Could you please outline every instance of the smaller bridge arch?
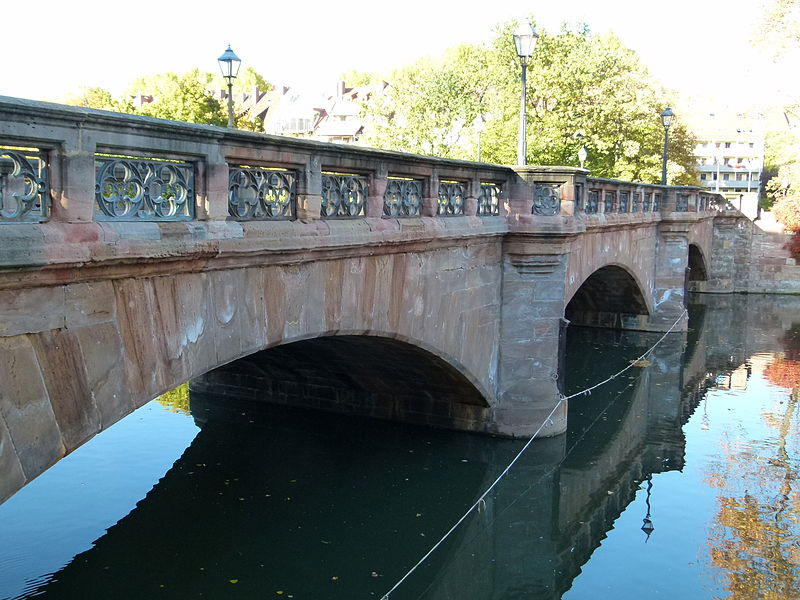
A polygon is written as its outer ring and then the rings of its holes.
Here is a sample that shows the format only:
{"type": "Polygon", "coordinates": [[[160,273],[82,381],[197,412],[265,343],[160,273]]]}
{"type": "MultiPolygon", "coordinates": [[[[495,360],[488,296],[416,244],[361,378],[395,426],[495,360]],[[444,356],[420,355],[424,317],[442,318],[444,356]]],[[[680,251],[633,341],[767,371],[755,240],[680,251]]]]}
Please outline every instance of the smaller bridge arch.
{"type": "Polygon", "coordinates": [[[700,244],[690,243],[688,249],[688,254],[687,281],[686,283],[687,291],[701,291],[704,284],[708,279],[708,264],[700,244]]]}
{"type": "Polygon", "coordinates": [[[630,329],[648,329],[646,323],[651,312],[646,294],[634,274],[624,267],[617,264],[610,264],[596,270],[584,280],[569,300],[565,308],[565,318],[575,325],[630,329]]]}

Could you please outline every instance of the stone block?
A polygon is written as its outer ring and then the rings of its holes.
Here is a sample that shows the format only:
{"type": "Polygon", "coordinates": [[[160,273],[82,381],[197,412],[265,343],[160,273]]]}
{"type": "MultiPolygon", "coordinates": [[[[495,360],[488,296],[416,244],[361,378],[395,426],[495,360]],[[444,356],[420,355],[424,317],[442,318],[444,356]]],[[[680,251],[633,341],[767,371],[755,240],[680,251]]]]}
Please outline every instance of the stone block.
{"type": "Polygon", "coordinates": [[[101,425],[104,430],[134,410],[135,406],[125,386],[124,357],[122,340],[115,323],[110,322],[92,324],[76,330],[85,367],[87,383],[92,393],[92,398],[100,413],[101,425]]]}
{"type": "Polygon", "coordinates": [[[44,332],[32,337],[32,341],[50,400],[67,452],[72,451],[101,430],[101,417],[92,397],[92,391],[87,380],[83,357],[78,338],[72,330],[60,329],[44,332]]]}
{"type": "Polygon", "coordinates": [[[0,355],[3,359],[0,363],[0,414],[8,431],[26,479],[31,480],[63,456],[66,451],[47,392],[36,354],[27,335],[0,339],[0,355]]]}
{"type": "Polygon", "coordinates": [[[51,259],[44,243],[44,234],[40,225],[15,224],[11,225],[4,224],[2,234],[2,244],[0,244],[0,265],[7,267],[32,267],[43,266],[49,263],[51,259]]]}
{"type": "Polygon", "coordinates": [[[19,458],[13,444],[10,433],[0,413],[0,504],[9,497],[26,483],[26,481],[19,458]]]}
{"type": "Polygon", "coordinates": [[[63,327],[65,323],[65,292],[63,286],[56,286],[13,290],[0,290],[0,337],[6,337],[29,333],[35,333],[63,327]]]}
{"type": "Polygon", "coordinates": [[[68,285],[65,289],[65,307],[66,311],[65,320],[66,327],[70,329],[83,327],[89,325],[113,321],[116,316],[116,299],[111,281],[96,282],[68,285]]]}

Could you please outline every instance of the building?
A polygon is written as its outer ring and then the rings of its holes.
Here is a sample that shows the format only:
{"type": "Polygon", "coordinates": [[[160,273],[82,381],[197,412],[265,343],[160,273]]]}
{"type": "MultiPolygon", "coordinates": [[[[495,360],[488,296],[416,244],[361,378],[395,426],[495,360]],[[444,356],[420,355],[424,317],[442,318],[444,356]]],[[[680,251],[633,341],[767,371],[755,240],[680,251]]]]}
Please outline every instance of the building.
{"type": "Polygon", "coordinates": [[[750,216],[755,217],[758,211],[758,201],[761,191],[761,176],[764,164],[765,119],[762,114],[754,112],[737,112],[724,109],[712,111],[699,111],[687,119],[690,128],[699,140],[695,150],[698,161],[697,166],[701,185],[711,191],[722,194],[735,206],[750,216]]]}

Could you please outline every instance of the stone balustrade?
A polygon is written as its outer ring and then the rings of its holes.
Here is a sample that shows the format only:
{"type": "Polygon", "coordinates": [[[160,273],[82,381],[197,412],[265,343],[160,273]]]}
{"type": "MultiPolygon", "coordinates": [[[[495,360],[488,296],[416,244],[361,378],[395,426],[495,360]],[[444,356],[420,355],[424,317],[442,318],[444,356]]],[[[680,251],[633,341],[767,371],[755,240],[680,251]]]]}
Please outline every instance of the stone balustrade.
{"type": "Polygon", "coordinates": [[[713,209],[718,198],[695,187],[648,185],[589,177],[587,170],[565,167],[505,167],[274,136],[0,97],[0,223],[174,222],[181,221],[205,222],[448,217],[505,217],[531,224],[531,218],[630,215],[647,216],[667,212],[700,212],[713,209]]]}

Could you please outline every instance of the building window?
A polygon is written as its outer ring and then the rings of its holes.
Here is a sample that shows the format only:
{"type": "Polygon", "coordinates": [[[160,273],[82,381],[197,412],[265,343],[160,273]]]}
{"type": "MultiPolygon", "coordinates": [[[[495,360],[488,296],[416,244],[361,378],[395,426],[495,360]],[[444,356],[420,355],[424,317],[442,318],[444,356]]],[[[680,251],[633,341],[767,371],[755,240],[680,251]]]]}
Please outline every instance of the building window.
{"type": "Polygon", "coordinates": [[[715,182],[718,178],[718,174],[716,173],[711,174],[713,175],[713,179],[715,182]]]}
{"type": "Polygon", "coordinates": [[[726,149],[731,148],[731,142],[727,142],[726,141],[725,146],[726,149]]]}
{"type": "Polygon", "coordinates": [[[752,142],[749,143],[749,148],[754,148],[754,143],[752,142]]]}
{"type": "Polygon", "coordinates": [[[730,174],[728,173],[723,173],[722,177],[724,181],[725,180],[729,180],[730,178],[730,174]]]}
{"type": "Polygon", "coordinates": [[[736,179],[737,181],[741,181],[744,180],[745,175],[742,173],[737,173],[736,175],[736,179]]]}
{"type": "Polygon", "coordinates": [[[707,179],[707,175],[704,173],[703,172],[700,176],[701,181],[702,180],[706,180],[707,179]]]}

